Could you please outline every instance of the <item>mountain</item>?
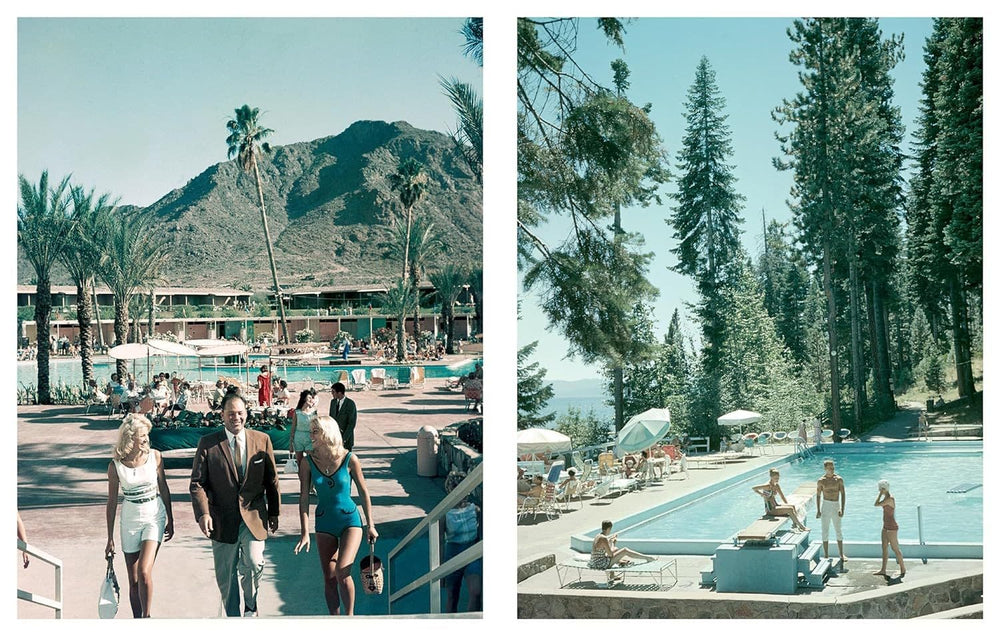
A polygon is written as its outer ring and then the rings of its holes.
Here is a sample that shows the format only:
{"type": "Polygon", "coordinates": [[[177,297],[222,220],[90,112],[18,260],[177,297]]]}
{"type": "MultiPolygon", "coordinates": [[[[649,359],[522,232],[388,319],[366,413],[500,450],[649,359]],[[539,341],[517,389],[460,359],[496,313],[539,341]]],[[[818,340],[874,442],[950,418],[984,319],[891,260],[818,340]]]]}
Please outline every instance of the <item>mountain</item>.
{"type": "MultiPolygon", "coordinates": [[[[403,217],[403,210],[387,181],[402,159],[413,157],[422,164],[429,178],[426,193],[414,209],[414,214],[430,217],[444,245],[444,253],[435,262],[482,262],[482,189],[465,166],[450,137],[437,132],[417,129],[405,122],[357,121],[339,135],[277,147],[260,164],[262,185],[280,284],[287,289],[333,285],[364,285],[388,282],[401,273],[401,262],[388,257],[392,219],[403,217]]],[[[214,165],[145,209],[155,216],[155,229],[170,247],[171,255],[163,273],[164,286],[195,286],[249,283],[256,290],[270,289],[271,282],[253,176],[243,173],[233,160],[214,165]]],[[[34,272],[19,253],[18,282],[30,283],[34,272]]],[[[53,273],[53,284],[71,284],[68,275],[60,268],[53,273]]]]}
{"type": "Polygon", "coordinates": [[[562,398],[585,398],[598,397],[605,400],[608,389],[607,382],[599,378],[587,378],[573,381],[555,380],[551,381],[555,397],[562,398]]]}

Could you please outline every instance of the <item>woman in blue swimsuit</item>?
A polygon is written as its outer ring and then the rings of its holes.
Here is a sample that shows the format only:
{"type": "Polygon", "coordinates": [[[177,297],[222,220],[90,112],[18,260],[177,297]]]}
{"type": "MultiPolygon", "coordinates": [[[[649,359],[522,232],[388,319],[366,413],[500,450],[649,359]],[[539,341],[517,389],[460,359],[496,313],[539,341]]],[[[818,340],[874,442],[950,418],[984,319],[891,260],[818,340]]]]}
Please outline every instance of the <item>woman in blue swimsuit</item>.
{"type": "Polygon", "coordinates": [[[313,450],[306,461],[299,464],[300,494],[300,539],[294,550],[295,554],[310,547],[308,524],[310,487],[315,487],[317,498],[315,530],[321,567],[323,571],[325,598],[331,615],[340,614],[342,600],[345,614],[353,616],[355,595],[352,569],[363,535],[361,518],[357,506],[351,498],[351,480],[356,484],[368,524],[367,536],[370,543],[374,543],[378,536],[372,519],[370,498],[359,459],[344,448],[339,428],[335,420],[327,415],[312,418],[309,424],[313,450]]]}

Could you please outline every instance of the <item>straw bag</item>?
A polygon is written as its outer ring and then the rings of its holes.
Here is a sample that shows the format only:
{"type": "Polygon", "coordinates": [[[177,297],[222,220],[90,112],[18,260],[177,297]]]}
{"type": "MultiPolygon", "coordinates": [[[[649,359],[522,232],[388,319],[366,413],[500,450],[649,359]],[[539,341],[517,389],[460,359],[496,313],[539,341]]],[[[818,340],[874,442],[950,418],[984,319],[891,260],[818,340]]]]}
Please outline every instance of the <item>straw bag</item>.
{"type": "Polygon", "coordinates": [[[105,577],[101,585],[98,604],[98,613],[100,618],[105,619],[113,619],[117,613],[119,602],[119,585],[113,567],[113,560],[114,556],[113,553],[106,558],[108,563],[105,577]]]}
{"type": "Polygon", "coordinates": [[[294,456],[288,459],[284,465],[283,469],[285,474],[297,474],[299,470],[299,466],[297,461],[294,456]]]}
{"type": "Polygon", "coordinates": [[[369,556],[363,557],[360,563],[362,588],[366,594],[378,595],[383,591],[384,578],[381,560],[374,555],[374,541],[369,541],[370,552],[369,556]]]}

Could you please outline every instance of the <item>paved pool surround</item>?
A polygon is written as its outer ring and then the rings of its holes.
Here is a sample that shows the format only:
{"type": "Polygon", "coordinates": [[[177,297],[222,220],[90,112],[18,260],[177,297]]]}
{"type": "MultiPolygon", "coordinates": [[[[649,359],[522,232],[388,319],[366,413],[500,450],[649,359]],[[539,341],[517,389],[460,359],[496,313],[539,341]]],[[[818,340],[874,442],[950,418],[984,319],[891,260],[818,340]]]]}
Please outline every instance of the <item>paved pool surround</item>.
{"type": "Polygon", "coordinates": [[[660,592],[619,590],[556,590],[542,593],[518,592],[518,618],[556,618],[593,619],[625,618],[666,619],[773,619],[794,618],[817,619],[895,619],[925,616],[982,602],[983,579],[981,564],[976,572],[956,577],[944,574],[915,585],[908,583],[847,595],[816,597],[801,595],[788,596],[767,594],[718,594],[703,592],[685,596],[671,596],[660,592]]]}

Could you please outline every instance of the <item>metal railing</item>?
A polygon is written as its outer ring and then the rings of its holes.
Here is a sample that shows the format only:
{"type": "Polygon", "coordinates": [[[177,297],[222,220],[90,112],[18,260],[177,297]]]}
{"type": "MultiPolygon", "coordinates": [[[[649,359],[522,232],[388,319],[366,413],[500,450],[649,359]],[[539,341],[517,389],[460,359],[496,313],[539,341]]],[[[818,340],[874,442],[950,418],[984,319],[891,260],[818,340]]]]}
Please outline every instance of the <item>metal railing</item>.
{"type": "Polygon", "coordinates": [[[44,562],[54,565],[55,583],[54,591],[55,599],[51,599],[17,588],[17,598],[23,600],[50,608],[54,610],[56,619],[62,618],[63,603],[62,592],[62,571],[63,565],[61,560],[46,553],[18,539],[17,544],[17,549],[44,562]]]}
{"type": "Polygon", "coordinates": [[[426,586],[429,590],[430,614],[441,614],[440,582],[444,577],[482,557],[483,551],[482,539],[442,564],[441,562],[439,521],[446,513],[469,495],[483,480],[483,465],[481,462],[412,530],[388,553],[388,570],[390,574],[388,582],[388,613],[392,615],[392,603],[426,586]],[[406,547],[425,532],[428,534],[429,546],[428,571],[395,592],[392,588],[392,561],[406,547]]]}

